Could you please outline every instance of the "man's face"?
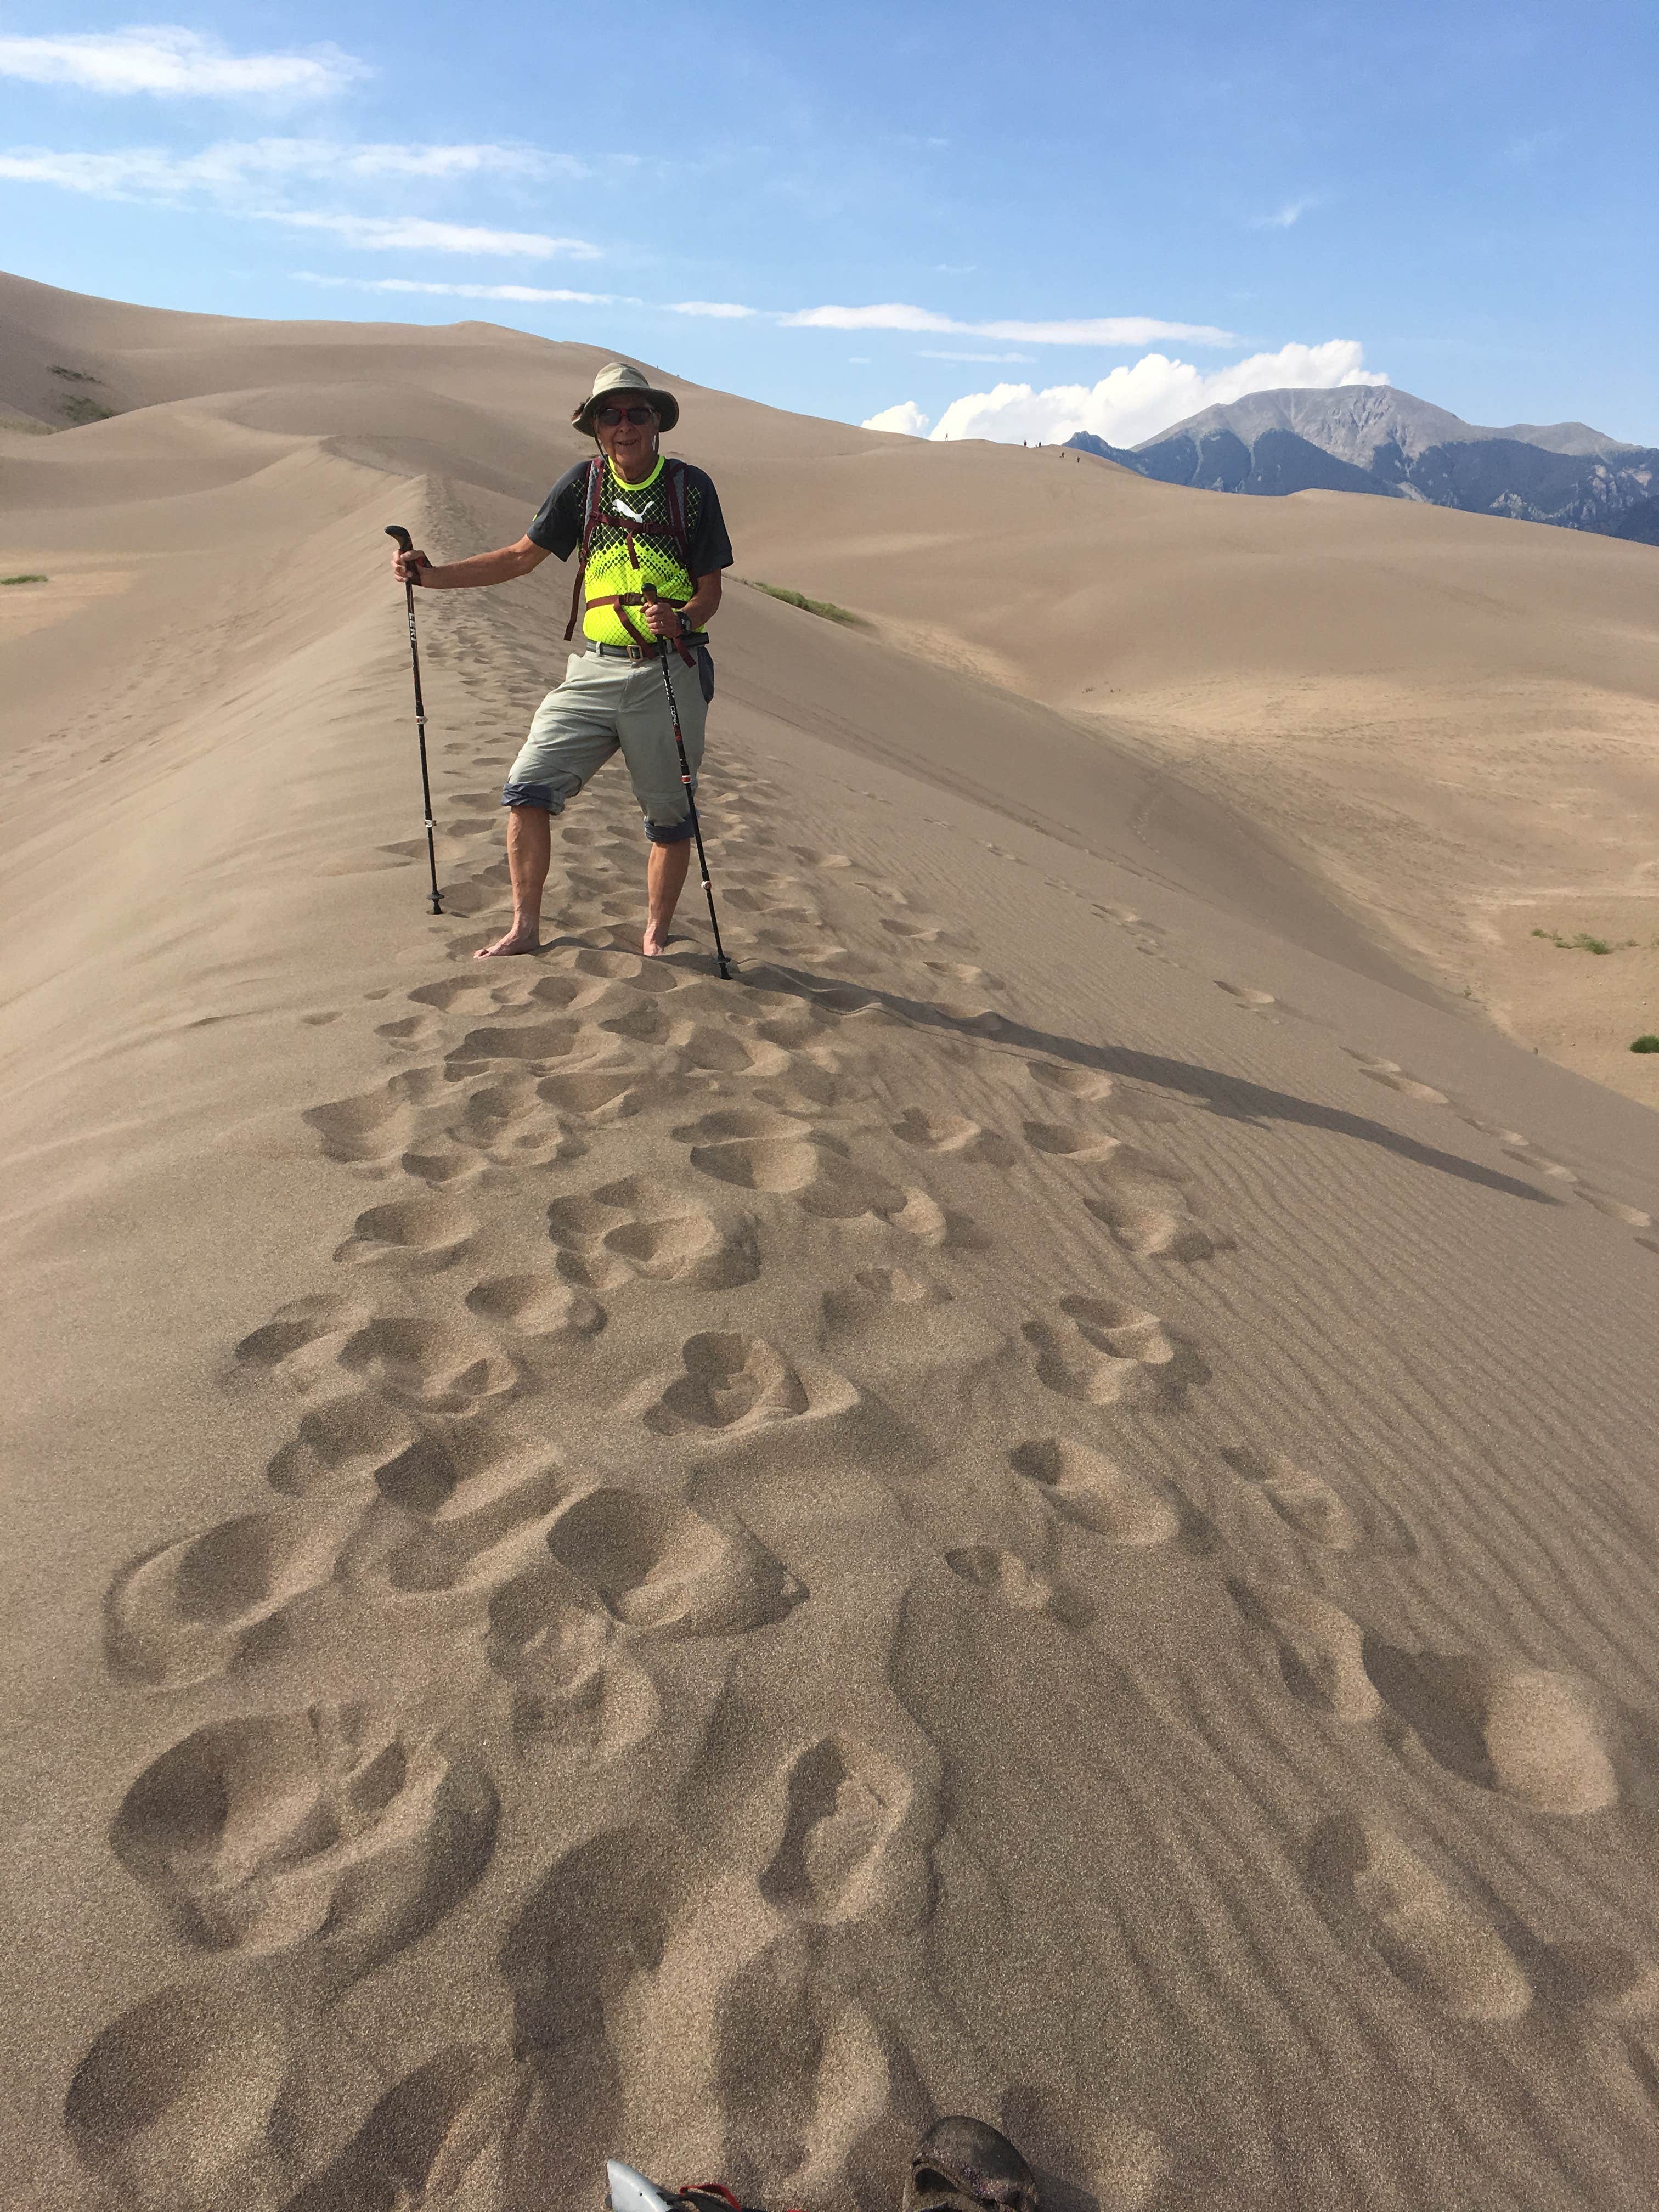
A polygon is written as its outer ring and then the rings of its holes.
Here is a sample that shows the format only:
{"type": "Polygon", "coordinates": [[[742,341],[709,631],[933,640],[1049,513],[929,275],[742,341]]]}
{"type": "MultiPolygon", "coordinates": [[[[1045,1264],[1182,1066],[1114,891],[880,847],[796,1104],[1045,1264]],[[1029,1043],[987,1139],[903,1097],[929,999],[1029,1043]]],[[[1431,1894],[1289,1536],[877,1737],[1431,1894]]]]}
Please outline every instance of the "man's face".
{"type": "Polygon", "coordinates": [[[595,413],[595,428],[602,448],[624,478],[638,478],[649,471],[658,429],[658,416],[641,399],[624,392],[604,401],[595,413]],[[645,419],[636,422],[630,417],[638,415],[645,419]],[[607,415],[618,418],[607,422],[607,415]]]}

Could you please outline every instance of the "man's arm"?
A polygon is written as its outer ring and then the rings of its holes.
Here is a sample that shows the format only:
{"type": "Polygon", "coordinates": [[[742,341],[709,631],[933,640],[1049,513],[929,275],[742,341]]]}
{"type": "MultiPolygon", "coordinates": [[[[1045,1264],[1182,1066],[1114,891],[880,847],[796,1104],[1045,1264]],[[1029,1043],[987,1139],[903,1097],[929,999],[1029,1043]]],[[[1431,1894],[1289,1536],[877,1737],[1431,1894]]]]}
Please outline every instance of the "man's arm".
{"type": "Polygon", "coordinates": [[[392,564],[399,581],[410,581],[424,588],[465,588],[494,585],[526,575],[548,557],[548,550],[525,536],[514,544],[448,564],[433,566],[422,552],[397,553],[392,564]]]}
{"type": "MultiPolygon", "coordinates": [[[[722,572],[718,569],[696,579],[693,596],[684,606],[686,629],[702,629],[720,605],[722,588],[722,572]]],[[[643,608],[645,621],[654,635],[673,637],[680,634],[679,611],[661,600],[643,608]]]]}

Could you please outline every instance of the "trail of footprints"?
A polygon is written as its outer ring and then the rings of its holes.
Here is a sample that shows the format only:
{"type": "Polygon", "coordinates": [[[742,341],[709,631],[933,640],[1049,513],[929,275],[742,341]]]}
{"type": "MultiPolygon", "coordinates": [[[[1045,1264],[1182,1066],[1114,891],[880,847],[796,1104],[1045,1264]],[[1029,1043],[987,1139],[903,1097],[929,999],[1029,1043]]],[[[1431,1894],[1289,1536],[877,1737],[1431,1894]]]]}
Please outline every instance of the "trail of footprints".
{"type": "MultiPolygon", "coordinates": [[[[927,2111],[901,2033],[821,1971],[830,1932],[926,1911],[939,1820],[934,1783],[842,1726],[812,1723],[766,1747],[741,1835],[629,1803],[616,1778],[662,1735],[657,1669],[668,1646],[706,1648],[710,1700],[743,1650],[811,1614],[807,1573],[735,1510],[724,1473],[768,1466],[783,1483],[880,1451],[872,1411],[900,1411],[936,1462],[977,1405],[1000,1423],[1012,1527],[962,1527],[935,1561],[968,1600],[1086,1629],[1092,1601],[1059,1571],[1063,1536],[1125,1562],[1183,1548],[1193,1509],[1108,1445],[1111,1408],[1178,1407],[1208,1379],[1200,1349],[1138,1300],[1143,1262],[1195,1266],[1225,1255],[1181,1169],[1139,1145],[1109,1076],[1082,1065],[1004,1054],[998,1127],[951,1104],[947,1061],[910,1048],[823,918],[838,884],[881,899],[877,958],[974,1035],[1000,987],[955,926],[915,912],[842,854],[803,845],[778,869],[768,787],[733,775],[709,827],[742,986],[720,985],[697,959],[646,963],[633,948],[640,854],[615,793],[556,828],[568,897],[538,960],[479,969],[457,934],[451,974],[374,1011],[392,1070],[379,1085],[306,1115],[320,1151],[362,1187],[328,1277],[234,1346],[226,1386],[293,1407],[261,1505],[134,1560],[108,1593],[106,1655],[116,1680],[169,1698],[234,1687],[137,1776],[113,1819],[111,1845],[198,1967],[106,2028],[69,2087],[64,2122],[80,2156],[123,2203],[283,2208],[543,2201],[548,2172],[586,2172],[627,2142],[629,2021],[644,2000],[696,2008],[738,2119],[797,2143],[796,2194],[854,2183],[879,2196],[927,2111]],[[307,2069],[334,2000],[431,1935],[496,1864],[504,1791],[532,1794],[552,1851],[527,1893],[497,1913],[513,2045],[450,2046],[381,2095],[348,2141],[307,2116],[307,2069]],[[1101,1277],[1004,1326],[996,1252],[971,1212],[986,1182],[1059,1193],[1094,1230],[1101,1277]],[[698,1995],[695,1900],[742,1863],[757,1903],[731,1916],[720,1990],[698,1995]],[[864,2081],[871,2124],[848,2138],[786,2049],[813,2051],[864,2081]],[[809,1255],[817,1304],[795,1316],[772,1256],[809,1255]],[[356,1697],[292,1691],[356,1669],[356,1697]],[[877,1060],[923,1094],[895,1100],[877,1060]]],[[[1240,1638],[1265,1654],[1291,1699],[1469,1786],[1554,1817],[1592,1814],[1632,1785],[1631,1729],[1586,1683],[1382,1644],[1310,1586],[1230,1575],[1240,1638]]],[[[1306,1880],[1325,1911],[1422,1999],[1465,2019],[1504,2021],[1528,2008],[1532,1984],[1479,1909],[1377,1823],[1331,1815],[1310,1839],[1306,1880]]],[[[1363,1522],[1322,1478],[1241,1444],[1224,1476],[1312,1557],[1411,1540],[1363,1522]]],[[[451,793],[447,834],[489,845],[449,902],[459,915],[495,902],[494,793],[451,793]]],[[[1614,2010],[1659,1983],[1638,1960],[1563,1966],[1614,2010]]],[[[679,2145],[743,2181],[753,2141],[679,2145]]]]}

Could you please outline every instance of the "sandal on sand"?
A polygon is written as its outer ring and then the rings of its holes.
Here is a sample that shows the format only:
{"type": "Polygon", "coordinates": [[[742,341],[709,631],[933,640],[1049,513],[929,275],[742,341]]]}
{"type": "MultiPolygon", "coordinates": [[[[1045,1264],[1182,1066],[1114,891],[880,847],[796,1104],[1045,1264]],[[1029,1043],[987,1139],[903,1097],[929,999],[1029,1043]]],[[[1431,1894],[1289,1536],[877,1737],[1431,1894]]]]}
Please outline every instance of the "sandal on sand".
{"type": "Polygon", "coordinates": [[[902,2212],[1039,2212],[1039,2192],[1035,2175],[1014,2144],[989,2124],[965,2116],[948,2116],[937,2121],[922,2137],[913,2157],[902,2201],[902,2212]]]}

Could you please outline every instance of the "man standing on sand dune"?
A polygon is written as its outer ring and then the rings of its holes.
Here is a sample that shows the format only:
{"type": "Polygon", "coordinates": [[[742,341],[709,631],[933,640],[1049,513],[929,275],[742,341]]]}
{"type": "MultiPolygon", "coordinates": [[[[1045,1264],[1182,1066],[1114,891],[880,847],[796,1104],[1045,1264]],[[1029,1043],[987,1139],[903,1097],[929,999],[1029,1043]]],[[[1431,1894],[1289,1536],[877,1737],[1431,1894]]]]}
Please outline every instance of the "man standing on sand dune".
{"type": "Polygon", "coordinates": [[[685,667],[674,694],[694,789],[714,678],[705,624],[720,604],[722,572],[734,559],[714,483],[702,471],[659,453],[659,434],[678,422],[678,402],[633,367],[616,362],[604,367],[571,421],[599,442],[599,454],[566,471],[516,544],[438,567],[419,550],[395,555],[398,579],[434,589],[482,587],[526,575],[549,556],[580,555],[567,638],[574,631],[577,598],[586,586],[586,653],[571,659],[563,681],[543,700],[503,789],[514,911],[507,933],[474,956],[483,958],[538,950],[541,898],[551,858],[550,817],[620,749],[643,816],[649,848],[645,955],[661,954],[686,874],[694,821],[680,772],[660,657],[672,646],[685,667]]]}

